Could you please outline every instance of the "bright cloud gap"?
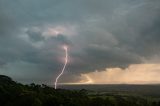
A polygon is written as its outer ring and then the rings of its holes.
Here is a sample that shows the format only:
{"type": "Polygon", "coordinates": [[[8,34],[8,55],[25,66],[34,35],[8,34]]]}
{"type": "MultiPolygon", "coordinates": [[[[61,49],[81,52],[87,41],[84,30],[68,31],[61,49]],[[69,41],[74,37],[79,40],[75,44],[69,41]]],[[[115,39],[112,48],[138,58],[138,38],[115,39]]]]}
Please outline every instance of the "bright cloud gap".
{"type": "Polygon", "coordinates": [[[156,84],[160,83],[160,76],[159,78],[160,70],[160,64],[133,64],[124,69],[118,68],[107,68],[104,70],[99,71],[91,72],[85,74],[81,74],[81,80],[79,82],[75,83],[66,83],[69,84],[156,84]]]}

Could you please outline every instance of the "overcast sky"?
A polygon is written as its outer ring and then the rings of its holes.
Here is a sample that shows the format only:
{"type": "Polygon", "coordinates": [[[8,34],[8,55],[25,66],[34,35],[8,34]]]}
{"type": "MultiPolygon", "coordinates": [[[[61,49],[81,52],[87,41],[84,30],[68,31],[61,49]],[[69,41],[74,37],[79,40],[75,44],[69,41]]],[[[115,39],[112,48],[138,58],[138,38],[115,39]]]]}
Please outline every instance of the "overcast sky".
{"type": "MultiPolygon", "coordinates": [[[[146,64],[154,64],[154,69],[150,68],[151,72],[153,70],[156,74],[152,74],[147,77],[155,78],[155,75],[160,74],[160,70],[159,68],[155,70],[155,66],[159,67],[160,59],[160,0],[0,0],[0,74],[8,75],[18,82],[29,83],[33,82],[40,83],[53,84],[54,81],[64,63],[64,51],[62,48],[63,45],[68,45],[69,49],[69,63],[63,76],[61,77],[60,82],[67,83],[81,82],[83,83],[88,82],[88,77],[95,80],[90,83],[110,83],[115,82],[111,79],[107,80],[103,78],[101,82],[94,79],[98,77],[100,78],[103,72],[110,72],[111,69],[119,70],[123,73],[123,71],[136,69],[136,73],[139,73],[140,67],[146,67],[146,64]],[[93,76],[96,70],[96,76],[93,76]]],[[[156,82],[160,82],[160,79],[150,79],[156,82]]],[[[134,73],[127,72],[127,77],[134,73]]],[[[120,83],[126,83],[123,79],[120,83]]],[[[145,76],[146,71],[143,71],[143,75],[145,76]]],[[[113,77],[119,76],[120,72],[113,77]]],[[[138,82],[142,80],[141,78],[138,82]]],[[[126,80],[128,80],[125,76],[126,80]]]]}

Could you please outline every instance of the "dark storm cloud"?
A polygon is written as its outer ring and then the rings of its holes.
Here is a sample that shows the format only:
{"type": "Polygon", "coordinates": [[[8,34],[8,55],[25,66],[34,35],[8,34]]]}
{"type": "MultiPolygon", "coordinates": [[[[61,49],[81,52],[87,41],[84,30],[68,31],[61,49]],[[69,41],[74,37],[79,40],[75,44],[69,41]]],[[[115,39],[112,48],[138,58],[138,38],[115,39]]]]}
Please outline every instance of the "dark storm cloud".
{"type": "Polygon", "coordinates": [[[41,33],[42,32],[29,30],[26,32],[29,37],[31,40],[37,42],[35,41],[40,41],[44,40],[44,38],[41,33]]]}
{"type": "MultiPolygon", "coordinates": [[[[70,63],[64,76],[64,80],[67,81],[67,76],[72,74],[72,76],[87,72],[105,68],[108,67],[125,67],[131,64],[143,63],[143,61],[149,59],[153,56],[159,56],[160,46],[160,20],[159,22],[160,14],[159,0],[120,0],[69,0],[65,1],[55,0],[14,0],[16,1],[8,0],[0,0],[0,68],[1,66],[0,73],[12,76],[16,79],[25,82],[30,82],[35,81],[40,82],[47,82],[55,79],[55,77],[59,71],[62,64],[61,58],[64,54],[62,49],[59,47],[65,44],[69,45],[70,63]]],[[[61,82],[64,82],[62,78],[61,82]]],[[[76,80],[75,77],[72,78],[76,80]]]]}

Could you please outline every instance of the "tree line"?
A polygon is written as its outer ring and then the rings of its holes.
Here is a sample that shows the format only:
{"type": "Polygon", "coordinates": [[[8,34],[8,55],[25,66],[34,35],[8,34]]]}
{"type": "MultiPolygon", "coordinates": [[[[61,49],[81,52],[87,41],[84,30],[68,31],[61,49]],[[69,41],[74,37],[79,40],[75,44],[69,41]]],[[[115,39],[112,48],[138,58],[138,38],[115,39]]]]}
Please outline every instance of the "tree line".
{"type": "Polygon", "coordinates": [[[43,84],[41,85],[35,84],[33,83],[29,85],[25,85],[18,83],[14,81],[9,77],[2,75],[0,75],[0,106],[160,106],[160,102],[159,101],[155,102],[152,102],[142,98],[129,97],[125,98],[120,96],[115,96],[113,95],[101,97],[102,96],[93,96],[89,95],[87,90],[83,89],[79,90],[75,90],[57,89],[56,90],[53,88],[43,84]]]}

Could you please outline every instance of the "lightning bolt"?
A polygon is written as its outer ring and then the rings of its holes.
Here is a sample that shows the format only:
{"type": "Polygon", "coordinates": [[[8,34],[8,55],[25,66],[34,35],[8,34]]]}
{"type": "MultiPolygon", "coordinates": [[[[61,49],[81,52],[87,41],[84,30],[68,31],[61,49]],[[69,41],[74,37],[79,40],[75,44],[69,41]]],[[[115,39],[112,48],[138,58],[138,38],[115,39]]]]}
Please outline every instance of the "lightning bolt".
{"type": "Polygon", "coordinates": [[[60,74],[56,77],[55,85],[55,89],[57,89],[57,84],[58,80],[63,74],[65,70],[66,66],[68,62],[68,48],[69,47],[65,46],[63,48],[65,51],[65,62],[60,74]]]}

